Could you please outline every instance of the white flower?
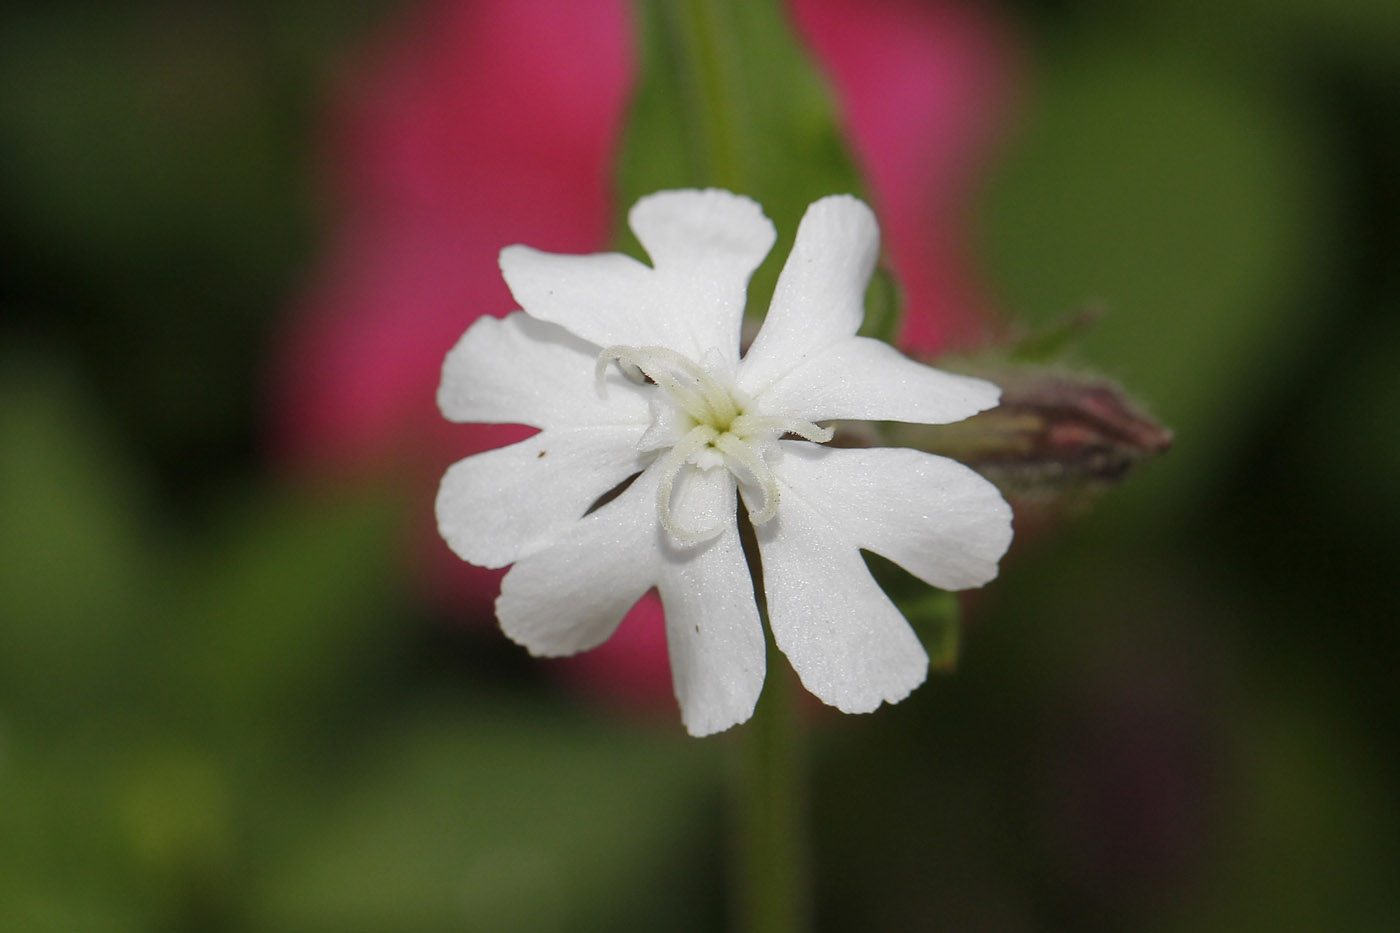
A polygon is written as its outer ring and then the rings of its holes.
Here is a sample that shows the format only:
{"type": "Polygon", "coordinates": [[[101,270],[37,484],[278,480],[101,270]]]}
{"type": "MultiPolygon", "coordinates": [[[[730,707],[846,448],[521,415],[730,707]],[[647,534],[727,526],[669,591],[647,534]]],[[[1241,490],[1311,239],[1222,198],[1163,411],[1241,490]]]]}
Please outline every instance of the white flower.
{"type": "Polygon", "coordinates": [[[909,449],[828,448],[833,420],[955,422],[999,403],[995,385],[914,363],[883,342],[855,336],[863,317],[863,295],[878,252],[878,229],[869,207],[851,196],[827,197],[808,208],[759,334],[741,359],[740,332],[748,280],[775,241],[774,227],[754,201],[727,192],[687,190],[652,194],[633,206],[628,222],[654,263],[651,267],[620,254],[556,255],[514,245],[501,252],[500,267],[523,312],[476,321],[446,357],[438,400],[445,417],[460,422],[518,423],[541,429],[526,441],[463,459],[445,474],[437,500],[438,528],[459,557],[487,568],[511,565],[495,607],[505,633],[538,656],[569,655],[605,642],[632,605],[653,586],[663,601],[675,691],[687,730],[699,736],[727,729],[751,716],[765,676],[764,636],[738,526],[736,487],[756,532],[771,632],[809,692],[846,712],[866,712],[904,697],[925,679],[928,659],[910,626],[868,573],[860,549],[883,555],[932,585],[946,589],[977,587],[992,578],[1011,538],[1010,509],[992,485],[956,461],[909,449]],[[589,510],[631,477],[621,494],[589,510]]]}

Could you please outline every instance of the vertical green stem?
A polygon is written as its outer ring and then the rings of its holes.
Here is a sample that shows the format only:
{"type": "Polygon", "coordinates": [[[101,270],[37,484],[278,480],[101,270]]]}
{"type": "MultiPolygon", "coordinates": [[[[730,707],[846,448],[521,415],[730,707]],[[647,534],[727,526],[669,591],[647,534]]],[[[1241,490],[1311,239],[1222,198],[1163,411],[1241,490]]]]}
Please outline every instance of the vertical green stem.
{"type": "Polygon", "coordinates": [[[809,927],[810,896],[806,810],[805,758],[798,716],[795,676],[769,639],[767,681],[753,717],[737,736],[741,750],[736,786],[736,870],[731,879],[736,891],[737,929],[744,933],[800,933],[809,927]]]}
{"type": "MultiPolygon", "coordinates": [[[[785,658],[776,649],[769,632],[766,683],[752,719],[738,729],[733,803],[734,869],[731,875],[737,929],[745,933],[803,933],[810,925],[810,870],[806,826],[805,759],[798,715],[797,682],[785,658]]],[[[683,101],[698,157],[693,169],[700,177],[695,180],[739,192],[750,192],[745,144],[746,136],[738,72],[739,58],[731,4],[755,0],[660,0],[669,46],[680,71],[683,101]]],[[[761,614],[765,606],[758,549],[745,515],[739,517],[761,614]]]]}
{"type": "Polygon", "coordinates": [[[737,53],[726,0],[669,0],[670,44],[681,64],[688,105],[703,157],[700,168],[705,183],[737,191],[745,190],[746,170],[741,142],[743,134],[737,87],[737,53]]]}

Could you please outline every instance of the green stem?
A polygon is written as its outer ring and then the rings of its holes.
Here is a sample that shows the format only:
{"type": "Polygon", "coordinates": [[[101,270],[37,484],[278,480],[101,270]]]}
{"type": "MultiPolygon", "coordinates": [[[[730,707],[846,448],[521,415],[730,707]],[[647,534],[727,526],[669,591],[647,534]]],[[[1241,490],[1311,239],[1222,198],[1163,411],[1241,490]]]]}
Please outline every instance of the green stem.
{"type": "Polygon", "coordinates": [[[671,0],[671,15],[666,18],[671,25],[672,45],[682,63],[683,81],[703,158],[699,171],[706,183],[736,191],[743,190],[746,172],[741,144],[742,137],[736,78],[737,58],[726,0],[671,0]]]}
{"type": "Polygon", "coordinates": [[[736,784],[737,824],[736,902],[738,929],[744,933],[800,933],[809,927],[809,866],[807,858],[805,758],[798,716],[795,676],[769,639],[766,685],[753,717],[738,736],[741,752],[736,784]]]}
{"type": "MultiPolygon", "coordinates": [[[[736,735],[738,762],[734,770],[734,874],[736,928],[744,933],[802,933],[810,926],[810,894],[803,743],[798,718],[796,679],[784,657],[776,649],[767,631],[767,680],[753,717],[736,735]]],[[[739,62],[732,4],[754,0],[663,0],[661,11],[680,76],[685,111],[699,159],[694,168],[700,182],[739,192],[747,191],[746,134],[738,74],[739,62]]],[[[761,567],[756,544],[746,515],[739,517],[759,608],[767,630],[761,567]]]]}

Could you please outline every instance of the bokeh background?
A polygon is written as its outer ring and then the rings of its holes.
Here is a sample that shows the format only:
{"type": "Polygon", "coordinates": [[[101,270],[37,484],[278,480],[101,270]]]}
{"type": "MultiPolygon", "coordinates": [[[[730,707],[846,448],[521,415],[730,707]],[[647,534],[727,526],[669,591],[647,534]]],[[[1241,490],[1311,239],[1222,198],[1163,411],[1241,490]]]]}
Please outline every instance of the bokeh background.
{"type": "Polygon", "coordinates": [[[804,203],[831,190],[858,189],[875,202],[909,309],[902,340],[920,351],[965,349],[1093,305],[1105,309],[1068,363],[1119,380],[1177,435],[1173,451],[1094,499],[1025,509],[1003,576],[966,606],[960,663],[899,705],[862,718],[809,710],[816,913],[820,930],[1393,930],[1400,923],[1395,572],[1400,515],[1400,7],[1385,0],[1002,0],[705,4],[475,0],[235,2],[7,3],[0,20],[0,930],[714,930],[727,919],[726,783],[734,738],[685,738],[637,622],[633,645],[589,666],[534,663],[481,619],[492,580],[453,562],[431,532],[432,485],[451,459],[507,436],[440,425],[430,399],[441,355],[475,315],[511,310],[493,256],[507,242],[581,251],[624,242],[619,218],[636,193],[710,178],[724,158],[693,133],[706,114],[704,56],[720,48],[733,68],[710,75],[748,117],[737,165],[788,238],[804,203]]]}

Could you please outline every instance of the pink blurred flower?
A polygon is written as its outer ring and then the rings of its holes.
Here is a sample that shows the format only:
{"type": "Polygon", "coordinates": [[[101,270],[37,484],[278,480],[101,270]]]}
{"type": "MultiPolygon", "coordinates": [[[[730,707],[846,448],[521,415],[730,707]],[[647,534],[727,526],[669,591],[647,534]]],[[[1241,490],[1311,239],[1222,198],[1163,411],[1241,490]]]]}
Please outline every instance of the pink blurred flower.
{"type": "MultiPolygon", "coordinates": [[[[514,310],[495,262],[501,246],[524,242],[552,252],[587,253],[605,249],[614,212],[609,183],[634,70],[627,0],[432,0],[419,6],[352,63],[333,103],[323,161],[334,211],[325,253],[274,362],[272,432],[277,456],[310,475],[394,468],[415,497],[424,520],[414,556],[430,592],[464,616],[488,621],[501,574],[457,561],[432,531],[432,501],[438,477],[453,460],[519,439],[529,431],[514,427],[450,425],[438,415],[434,397],[444,354],[475,317],[514,310]]],[[[830,78],[885,232],[888,257],[905,290],[908,312],[902,336],[908,350],[925,351],[977,338],[989,321],[965,254],[966,201],[1003,109],[1014,59],[1007,32],[980,7],[934,0],[790,0],[795,22],[830,78]]],[[[627,698],[670,695],[669,671],[658,600],[648,596],[602,649],[553,665],[597,691],[627,698]]]]}
{"type": "Polygon", "coordinates": [[[978,284],[967,240],[971,201],[987,157],[1005,117],[1016,72],[1016,52],[1009,29],[984,6],[940,0],[789,0],[797,27],[831,80],[856,157],[871,188],[873,204],[881,220],[888,260],[902,286],[907,304],[900,341],[907,351],[928,353],[982,339],[995,318],[978,284]]]}
{"type": "Polygon", "coordinates": [[[387,453],[439,456],[441,442],[462,433],[444,428],[433,403],[442,351],[477,315],[510,311],[513,303],[495,265],[500,246],[533,236],[562,249],[593,250],[605,243],[612,215],[607,181],[632,76],[630,38],[624,0],[541,0],[474,2],[435,0],[389,33],[354,66],[335,101],[325,150],[335,212],[326,258],[308,293],[278,362],[274,427],[281,451],[295,460],[340,465],[380,459],[387,453]]]}

